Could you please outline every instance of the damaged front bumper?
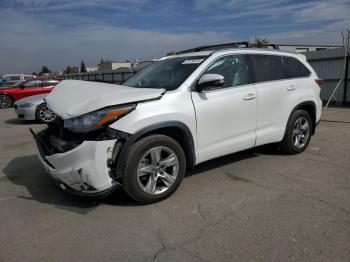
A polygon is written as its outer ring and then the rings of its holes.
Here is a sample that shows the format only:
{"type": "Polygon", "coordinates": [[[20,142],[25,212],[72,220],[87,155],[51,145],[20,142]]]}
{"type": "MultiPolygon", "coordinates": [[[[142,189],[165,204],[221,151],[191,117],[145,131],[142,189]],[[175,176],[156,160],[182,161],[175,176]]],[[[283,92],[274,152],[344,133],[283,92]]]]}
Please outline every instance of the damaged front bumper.
{"type": "MultiPolygon", "coordinates": [[[[113,152],[117,139],[113,139],[98,141],[82,141],[69,148],[65,144],[61,145],[57,143],[56,148],[67,148],[61,152],[57,152],[51,143],[52,139],[47,139],[48,135],[46,130],[42,131],[37,134],[31,129],[39,150],[39,159],[42,165],[53,179],[55,183],[59,185],[61,189],[70,193],[85,196],[104,196],[112,192],[121,185],[113,177],[111,166],[111,161],[113,152]]],[[[66,143],[62,139],[61,143],[66,143]]]]}

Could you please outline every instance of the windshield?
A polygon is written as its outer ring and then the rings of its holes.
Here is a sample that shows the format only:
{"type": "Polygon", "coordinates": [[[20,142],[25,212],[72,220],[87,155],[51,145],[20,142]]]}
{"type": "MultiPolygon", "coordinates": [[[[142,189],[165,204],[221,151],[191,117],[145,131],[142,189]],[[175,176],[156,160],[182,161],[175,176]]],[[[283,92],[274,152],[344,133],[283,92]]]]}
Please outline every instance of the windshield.
{"type": "Polygon", "coordinates": [[[163,88],[169,91],[173,90],[179,87],[199,65],[205,60],[206,56],[190,56],[186,57],[180,57],[168,58],[155,63],[147,67],[127,80],[123,85],[131,87],[146,88],[163,88]]]}

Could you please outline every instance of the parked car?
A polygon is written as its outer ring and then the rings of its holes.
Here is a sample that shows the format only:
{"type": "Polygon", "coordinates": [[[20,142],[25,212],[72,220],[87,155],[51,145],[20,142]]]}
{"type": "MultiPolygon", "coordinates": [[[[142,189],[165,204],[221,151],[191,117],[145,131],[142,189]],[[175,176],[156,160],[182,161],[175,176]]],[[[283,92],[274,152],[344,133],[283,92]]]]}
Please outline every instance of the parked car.
{"type": "Polygon", "coordinates": [[[34,75],[18,74],[4,74],[2,78],[2,85],[5,86],[12,86],[17,84],[22,81],[34,78],[36,77],[34,75]]]}
{"type": "Polygon", "coordinates": [[[7,108],[12,107],[14,102],[20,99],[33,95],[49,93],[59,81],[55,79],[45,78],[36,78],[21,82],[11,87],[4,88],[0,88],[0,108],[7,108]]]}
{"type": "Polygon", "coordinates": [[[303,55],[277,51],[250,49],[233,49],[190,53],[167,58],[151,65],[129,79],[122,86],[73,80],[62,81],[46,98],[48,106],[58,115],[58,123],[36,134],[32,131],[38,145],[40,162],[60,187],[68,192],[90,196],[105,195],[120,186],[136,201],[142,203],[150,203],[161,200],[169,196],[178,188],[188,168],[208,160],[250,148],[271,143],[278,143],[283,150],[290,154],[301,153],[306,149],[321,117],[320,80],[303,55]]]}
{"type": "Polygon", "coordinates": [[[25,120],[35,120],[41,123],[50,123],[56,120],[56,116],[48,107],[44,99],[46,96],[46,94],[40,94],[21,99],[19,100],[14,103],[14,108],[18,118],[21,118],[25,120]]]}

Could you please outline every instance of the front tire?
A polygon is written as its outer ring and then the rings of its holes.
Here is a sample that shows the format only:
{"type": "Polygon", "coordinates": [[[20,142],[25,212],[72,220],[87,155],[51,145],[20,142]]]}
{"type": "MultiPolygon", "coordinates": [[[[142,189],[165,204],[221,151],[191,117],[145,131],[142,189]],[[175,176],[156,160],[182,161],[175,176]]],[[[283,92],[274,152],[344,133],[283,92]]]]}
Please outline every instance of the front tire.
{"type": "Polygon", "coordinates": [[[38,105],[35,113],[37,121],[43,124],[47,124],[52,122],[56,120],[56,116],[54,112],[52,112],[50,108],[45,103],[38,105]]]}
{"type": "Polygon", "coordinates": [[[312,132],[313,125],[311,117],[307,111],[301,110],[295,110],[292,114],[287,124],[286,131],[283,141],[281,143],[281,149],[290,154],[297,154],[303,152],[307,147],[310,141],[312,132]]]}
{"type": "Polygon", "coordinates": [[[10,96],[3,94],[1,94],[0,97],[0,108],[3,109],[9,108],[13,106],[13,100],[10,96]]]}
{"type": "Polygon", "coordinates": [[[176,140],[164,135],[150,135],[138,141],[130,147],[124,169],[122,182],[124,191],[138,203],[146,204],[156,202],[164,199],[173,194],[181,183],[186,171],[186,158],[183,150],[176,140]]]}

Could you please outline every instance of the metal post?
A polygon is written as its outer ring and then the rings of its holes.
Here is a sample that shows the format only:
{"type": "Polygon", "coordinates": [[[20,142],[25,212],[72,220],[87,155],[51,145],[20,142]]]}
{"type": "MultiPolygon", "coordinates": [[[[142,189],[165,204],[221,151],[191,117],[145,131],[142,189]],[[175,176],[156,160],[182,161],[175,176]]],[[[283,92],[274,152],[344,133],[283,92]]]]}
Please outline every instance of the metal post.
{"type": "Polygon", "coordinates": [[[348,73],[349,55],[349,41],[350,33],[348,29],[347,32],[347,36],[345,50],[345,69],[344,73],[343,96],[343,105],[344,105],[348,102],[346,101],[347,95],[347,87],[348,73]]]}

